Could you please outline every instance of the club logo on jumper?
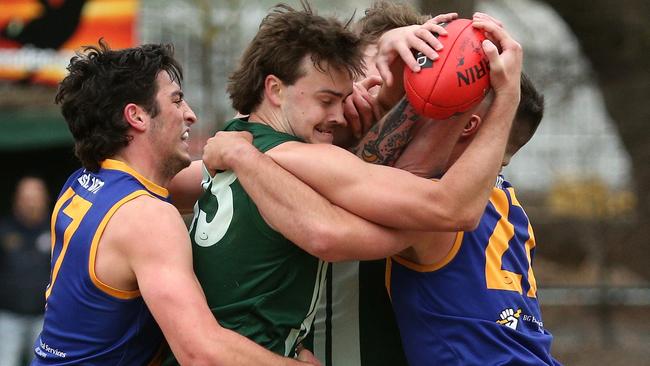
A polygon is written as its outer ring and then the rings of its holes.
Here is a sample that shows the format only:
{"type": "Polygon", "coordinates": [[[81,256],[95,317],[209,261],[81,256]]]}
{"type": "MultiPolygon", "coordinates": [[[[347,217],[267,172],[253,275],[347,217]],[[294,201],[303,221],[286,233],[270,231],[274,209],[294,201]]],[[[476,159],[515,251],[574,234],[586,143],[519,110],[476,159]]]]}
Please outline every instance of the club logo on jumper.
{"type": "MultiPolygon", "coordinates": [[[[460,87],[464,86],[468,86],[475,83],[479,80],[488,75],[489,69],[489,64],[487,58],[482,58],[479,63],[469,67],[457,72],[457,86],[460,87]]],[[[459,66],[464,65],[464,59],[458,63],[459,66]]]]}
{"type": "Polygon", "coordinates": [[[512,329],[516,330],[519,323],[519,320],[521,316],[521,309],[515,310],[510,308],[503,309],[499,315],[500,319],[495,322],[501,325],[504,325],[512,329]]]}
{"type": "MultiPolygon", "coordinates": [[[[432,60],[426,56],[421,52],[417,52],[415,56],[416,60],[418,64],[421,68],[429,68],[433,67],[433,60],[432,60]]],[[[445,22],[437,24],[445,28],[449,24],[445,22]]],[[[433,34],[437,39],[440,35],[436,32],[433,32],[433,34]]]]}
{"type": "Polygon", "coordinates": [[[105,182],[89,173],[87,173],[78,178],[78,182],[83,188],[87,189],[90,193],[96,194],[104,185],[105,182]]]}
{"type": "Polygon", "coordinates": [[[422,53],[423,52],[418,52],[416,55],[416,60],[421,68],[429,68],[433,67],[433,61],[422,53]]]}

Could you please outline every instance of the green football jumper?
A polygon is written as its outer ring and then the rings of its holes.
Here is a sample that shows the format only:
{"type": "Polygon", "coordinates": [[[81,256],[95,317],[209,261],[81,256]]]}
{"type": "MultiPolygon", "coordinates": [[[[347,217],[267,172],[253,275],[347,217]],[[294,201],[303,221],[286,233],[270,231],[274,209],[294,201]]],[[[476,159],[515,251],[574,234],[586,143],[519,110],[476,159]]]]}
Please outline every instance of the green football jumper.
{"type": "MultiPolygon", "coordinates": [[[[206,295],[209,306],[220,324],[241,334],[272,351],[285,356],[292,356],[296,346],[310,331],[328,264],[309,254],[269,227],[260,214],[255,204],[245,191],[232,171],[219,172],[211,178],[204,167],[203,194],[195,206],[190,232],[193,252],[194,269],[206,295]]],[[[248,131],[253,134],[253,145],[263,153],[286,141],[300,141],[297,137],[279,132],[266,125],[235,119],[227,124],[225,131],[248,131]]]]}

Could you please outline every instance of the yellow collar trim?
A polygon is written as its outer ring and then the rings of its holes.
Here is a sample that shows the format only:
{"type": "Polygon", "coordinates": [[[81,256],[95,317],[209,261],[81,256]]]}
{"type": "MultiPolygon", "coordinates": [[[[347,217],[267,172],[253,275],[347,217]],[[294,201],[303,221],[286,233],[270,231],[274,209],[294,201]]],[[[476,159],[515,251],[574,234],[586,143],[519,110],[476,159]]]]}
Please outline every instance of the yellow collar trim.
{"type": "Polygon", "coordinates": [[[160,196],[167,198],[170,195],[167,189],[149,180],[140,174],[124,162],[116,160],[111,159],[107,159],[101,162],[101,167],[105,169],[116,170],[122,171],[131,175],[135,178],[142,184],[150,191],[160,196]]]}

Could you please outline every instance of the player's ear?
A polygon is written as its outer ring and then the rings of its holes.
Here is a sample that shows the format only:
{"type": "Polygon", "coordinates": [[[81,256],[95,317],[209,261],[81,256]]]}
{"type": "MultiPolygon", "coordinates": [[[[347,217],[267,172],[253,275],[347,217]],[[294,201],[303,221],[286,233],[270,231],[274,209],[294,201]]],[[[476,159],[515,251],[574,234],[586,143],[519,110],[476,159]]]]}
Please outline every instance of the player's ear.
{"type": "Polygon", "coordinates": [[[482,122],[482,118],[478,115],[474,114],[472,114],[469,119],[466,123],[460,136],[467,137],[474,135],[478,130],[482,122]]]}
{"type": "Polygon", "coordinates": [[[132,103],[128,103],[124,108],[123,112],[124,120],[133,128],[139,131],[146,131],[146,124],[149,119],[148,113],[142,108],[136,104],[132,103]]]}
{"type": "Polygon", "coordinates": [[[284,87],[284,83],[275,75],[268,75],[265,80],[265,96],[273,106],[280,106],[282,101],[282,95],[284,87]]]}

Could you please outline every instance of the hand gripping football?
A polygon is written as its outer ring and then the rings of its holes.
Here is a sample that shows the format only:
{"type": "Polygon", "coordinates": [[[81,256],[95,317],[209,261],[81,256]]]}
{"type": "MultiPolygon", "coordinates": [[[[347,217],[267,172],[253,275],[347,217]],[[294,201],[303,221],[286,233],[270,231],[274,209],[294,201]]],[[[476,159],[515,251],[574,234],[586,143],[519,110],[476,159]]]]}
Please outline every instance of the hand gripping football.
{"type": "Polygon", "coordinates": [[[438,37],[444,48],[438,52],[439,58],[433,61],[421,53],[417,53],[416,58],[422,69],[418,72],[413,72],[406,66],[404,70],[404,85],[407,97],[410,103],[419,114],[434,119],[447,119],[455,114],[465,112],[480,102],[490,89],[489,70],[489,64],[482,48],[482,41],[486,38],[483,33],[472,26],[472,21],[467,19],[457,19],[445,25],[448,35],[438,37]]]}

